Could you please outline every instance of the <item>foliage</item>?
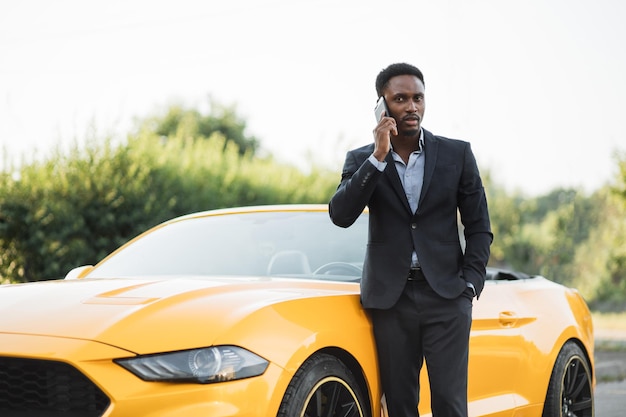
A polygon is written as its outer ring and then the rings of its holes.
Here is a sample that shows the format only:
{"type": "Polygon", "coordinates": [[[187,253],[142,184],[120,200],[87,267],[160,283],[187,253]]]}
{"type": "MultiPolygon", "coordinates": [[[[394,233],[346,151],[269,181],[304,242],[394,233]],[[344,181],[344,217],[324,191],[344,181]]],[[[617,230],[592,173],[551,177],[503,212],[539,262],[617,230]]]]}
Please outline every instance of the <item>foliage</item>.
{"type": "Polygon", "coordinates": [[[335,175],[320,171],[305,175],[293,167],[276,165],[271,159],[262,160],[239,154],[239,148],[215,132],[209,139],[185,139],[179,130],[178,134],[162,140],[147,132],[128,139],[126,144],[114,144],[110,139],[101,144],[92,142],[83,147],[76,145],[68,155],[57,153],[46,160],[21,167],[18,177],[5,172],[0,179],[0,276],[15,282],[60,278],[71,268],[83,264],[93,264],[124,242],[149,227],[169,218],[190,212],[237,205],[257,205],[275,203],[303,203],[326,202],[335,186],[335,175]]]}
{"type": "MultiPolygon", "coordinates": [[[[608,203],[603,213],[603,227],[595,231],[598,237],[591,247],[586,248],[589,253],[593,254],[594,258],[600,258],[602,266],[601,273],[596,278],[597,283],[593,298],[595,306],[602,309],[615,310],[624,310],[626,297],[626,153],[616,154],[616,159],[618,167],[618,174],[614,185],[607,190],[605,199],[608,203]]],[[[582,283],[592,281],[590,277],[582,283]]]]}
{"type": "Polygon", "coordinates": [[[612,192],[616,194],[622,202],[626,205],[626,151],[615,154],[615,159],[617,162],[618,172],[615,185],[612,188],[612,192]]]}
{"type": "Polygon", "coordinates": [[[495,235],[490,262],[492,266],[510,267],[532,274],[538,274],[560,283],[577,288],[594,305],[609,309],[623,309],[626,303],[626,158],[619,161],[620,173],[615,186],[602,188],[589,196],[576,189],[556,189],[545,195],[532,198],[508,193],[487,179],[486,183],[493,231],[495,235]]]}
{"type": "Polygon", "coordinates": [[[173,105],[167,108],[163,113],[159,113],[138,121],[139,129],[145,133],[153,133],[158,138],[178,137],[183,138],[209,138],[215,133],[220,133],[226,140],[225,145],[234,144],[241,155],[247,154],[254,155],[259,148],[259,140],[253,136],[246,135],[246,122],[237,115],[235,106],[227,107],[210,100],[210,108],[208,114],[203,114],[196,109],[186,107],[182,105],[173,105]]]}
{"type": "Polygon", "coordinates": [[[492,230],[494,237],[491,249],[490,265],[504,268],[511,267],[508,251],[513,247],[520,234],[522,210],[521,209],[522,204],[517,197],[511,198],[503,188],[494,183],[490,175],[486,174],[483,178],[487,196],[492,230]]]}

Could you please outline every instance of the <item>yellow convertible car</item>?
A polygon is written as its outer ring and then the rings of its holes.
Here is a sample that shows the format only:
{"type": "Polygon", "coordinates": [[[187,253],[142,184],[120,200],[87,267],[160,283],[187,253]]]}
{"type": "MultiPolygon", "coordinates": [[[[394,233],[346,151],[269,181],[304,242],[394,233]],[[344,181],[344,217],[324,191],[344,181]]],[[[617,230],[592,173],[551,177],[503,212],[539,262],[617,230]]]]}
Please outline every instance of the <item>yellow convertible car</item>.
{"type": "MultiPolygon", "coordinates": [[[[378,379],[375,351],[369,320],[359,303],[359,280],[367,239],[367,212],[348,230],[331,225],[326,206],[265,206],[210,211],[184,216],[164,223],[135,238],[96,265],[73,269],[64,280],[0,286],[0,416],[5,417],[130,417],[199,417],[256,416],[306,417],[375,417],[387,415],[378,379]]],[[[469,406],[470,416],[592,417],[594,388],[592,323],[588,308],[578,292],[540,277],[502,270],[489,270],[488,282],[480,299],[475,302],[470,348],[469,406]]],[[[423,373],[420,416],[430,415],[427,375],[423,373]]]]}

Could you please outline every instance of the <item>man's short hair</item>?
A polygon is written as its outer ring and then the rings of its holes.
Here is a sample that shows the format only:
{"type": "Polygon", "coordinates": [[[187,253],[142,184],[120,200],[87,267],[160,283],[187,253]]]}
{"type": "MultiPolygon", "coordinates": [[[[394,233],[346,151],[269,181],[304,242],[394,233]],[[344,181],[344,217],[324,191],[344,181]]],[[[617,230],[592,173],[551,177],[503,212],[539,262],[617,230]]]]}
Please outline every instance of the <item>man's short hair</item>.
{"type": "Polygon", "coordinates": [[[390,79],[396,76],[405,75],[409,75],[416,76],[425,86],[424,79],[422,72],[416,67],[412,65],[405,63],[395,63],[390,65],[386,68],[381,71],[377,76],[375,86],[378,97],[381,97],[383,95],[383,91],[387,86],[390,79]]]}

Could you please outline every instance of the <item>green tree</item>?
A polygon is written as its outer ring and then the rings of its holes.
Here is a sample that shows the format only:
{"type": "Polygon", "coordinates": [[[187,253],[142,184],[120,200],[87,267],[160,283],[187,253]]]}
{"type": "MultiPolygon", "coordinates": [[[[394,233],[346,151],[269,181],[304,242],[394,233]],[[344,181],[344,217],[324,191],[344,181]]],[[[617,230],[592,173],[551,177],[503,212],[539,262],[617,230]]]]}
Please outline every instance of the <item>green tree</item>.
{"type": "Polygon", "coordinates": [[[255,155],[259,147],[260,142],[257,138],[246,134],[246,122],[237,115],[235,106],[224,106],[210,99],[208,113],[204,114],[196,109],[178,105],[172,105],[163,112],[138,120],[139,131],[153,132],[158,138],[179,137],[190,139],[209,138],[215,133],[220,133],[226,140],[226,144],[232,143],[236,145],[240,154],[246,154],[255,155]]]}
{"type": "Polygon", "coordinates": [[[598,282],[594,296],[595,304],[600,304],[621,310],[626,306],[626,152],[614,154],[618,170],[614,184],[606,191],[607,210],[602,222],[603,227],[598,230],[598,242],[590,251],[600,258],[599,262],[602,267],[601,273],[597,273],[594,279],[598,282]]]}
{"type": "Polygon", "coordinates": [[[516,236],[519,230],[521,213],[519,209],[519,205],[515,198],[510,196],[505,189],[494,182],[492,177],[488,171],[483,175],[483,179],[488,201],[492,232],[495,236],[491,248],[491,254],[489,262],[490,266],[508,268],[512,267],[507,257],[507,250],[512,244],[512,237],[516,236]]]}
{"type": "Polygon", "coordinates": [[[545,212],[543,222],[547,224],[551,243],[548,247],[541,262],[540,272],[554,280],[566,284],[571,284],[576,277],[578,272],[575,268],[577,249],[588,240],[591,232],[599,227],[600,214],[603,208],[602,200],[587,197],[581,193],[571,189],[565,190],[554,190],[546,198],[552,202],[547,206],[552,208],[545,212]]]}
{"type": "Polygon", "coordinates": [[[615,154],[615,159],[617,163],[618,172],[616,176],[616,180],[614,186],[612,187],[612,191],[626,206],[626,151],[619,153],[619,152],[615,154]]]}
{"type": "Polygon", "coordinates": [[[556,189],[544,195],[532,198],[507,193],[500,190],[495,194],[493,189],[489,194],[490,210],[495,237],[491,260],[493,264],[501,263],[532,274],[540,274],[565,285],[577,287],[585,297],[596,305],[618,306],[623,308],[626,297],[626,163],[623,156],[618,162],[619,172],[616,183],[613,187],[604,187],[589,196],[576,189],[556,189]]]}
{"type": "Polygon", "coordinates": [[[601,215],[596,226],[592,228],[587,239],[576,248],[575,258],[572,264],[572,272],[575,276],[572,285],[581,291],[581,293],[597,307],[601,305],[609,308],[617,303],[623,309],[626,298],[626,266],[623,261],[626,257],[626,210],[614,193],[606,186],[591,197],[602,206],[600,211],[601,215]]]}

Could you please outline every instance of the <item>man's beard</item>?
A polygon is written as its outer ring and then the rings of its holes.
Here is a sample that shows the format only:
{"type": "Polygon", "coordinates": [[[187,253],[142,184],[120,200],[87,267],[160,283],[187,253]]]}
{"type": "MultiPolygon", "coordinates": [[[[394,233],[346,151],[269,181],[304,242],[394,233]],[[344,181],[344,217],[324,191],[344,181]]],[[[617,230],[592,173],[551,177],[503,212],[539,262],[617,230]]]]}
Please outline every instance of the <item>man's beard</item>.
{"type": "Polygon", "coordinates": [[[416,137],[419,136],[420,132],[420,128],[415,128],[417,129],[409,129],[403,130],[399,132],[401,136],[409,137],[416,136],[416,137]]]}

